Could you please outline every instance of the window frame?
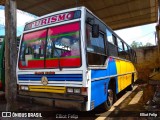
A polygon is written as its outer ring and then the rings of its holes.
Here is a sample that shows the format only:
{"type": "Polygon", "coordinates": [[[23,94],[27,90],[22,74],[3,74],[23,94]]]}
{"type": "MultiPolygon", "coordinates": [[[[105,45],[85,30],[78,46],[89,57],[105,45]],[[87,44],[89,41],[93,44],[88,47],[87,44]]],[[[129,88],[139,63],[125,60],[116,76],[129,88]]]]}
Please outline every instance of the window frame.
{"type": "MultiPolygon", "coordinates": [[[[95,53],[95,54],[100,54],[100,55],[107,55],[107,52],[106,52],[106,42],[105,41],[107,41],[105,40],[105,33],[103,32],[100,29],[99,34],[101,34],[103,36],[103,43],[104,43],[104,51],[103,50],[104,54],[103,53],[99,53],[99,52],[91,52],[91,51],[88,51],[86,50],[87,52],[95,53]]],[[[90,38],[87,37],[90,37],[90,35],[88,36],[88,32],[86,36],[86,38],[87,40],[86,40],[86,47],[89,47],[87,45],[88,44],[88,41],[90,38]]],[[[91,31],[92,30],[92,25],[91,24],[86,23],[86,29],[88,29],[87,27],[89,26],[91,31]]],[[[91,34],[93,33],[90,31],[91,34]]],[[[87,31],[86,31],[87,32],[87,31]]],[[[91,37],[92,37],[92,36],[91,37]]]]}
{"type": "MultiPolygon", "coordinates": [[[[42,29],[34,30],[36,31],[26,32],[24,33],[22,38],[21,40],[21,44],[19,52],[18,64],[18,68],[21,70],[27,70],[42,69],[54,69],[69,68],[80,68],[82,65],[82,55],[81,40],[81,34],[83,34],[81,31],[81,21],[75,21],[73,22],[62,24],[55,26],[54,25],[52,26],[47,27],[42,29]],[[79,31],[78,29],[79,33],[79,48],[80,56],[79,54],[80,58],[79,57],[80,61],[80,65],[75,67],[73,65],[73,67],[71,66],[67,67],[69,66],[65,67],[61,66],[48,68],[46,66],[46,53],[47,45],[48,33],[49,29],[53,27],[62,26],[72,24],[74,23],[78,23],[79,25],[79,31]],[[44,67],[42,68],[36,68],[38,67],[30,68],[31,67],[27,68],[22,68],[19,66],[19,62],[23,60],[20,60],[21,57],[19,56],[21,56],[22,44],[24,40],[24,35],[27,34],[28,34],[32,33],[37,32],[42,30],[46,30],[45,42],[44,49],[44,54],[43,52],[44,56],[44,67]]],[[[59,63],[60,61],[58,60],[58,64],[61,64],[59,63]]],[[[39,54],[41,54],[40,52],[39,54]]]]}
{"type": "Polygon", "coordinates": [[[97,55],[102,56],[101,59],[105,58],[106,57],[107,59],[107,52],[106,45],[107,47],[106,42],[106,35],[103,31],[99,30],[99,35],[100,33],[103,37],[104,49],[104,54],[97,52],[88,51],[87,49],[88,45],[88,41],[90,40],[90,35],[92,34],[89,34],[93,32],[91,32],[92,28],[92,25],[88,23],[84,24],[86,25],[86,43],[85,41],[86,45],[86,58],[87,66],[90,68],[96,69],[95,68],[105,69],[106,63],[107,65],[106,60],[103,65],[99,64],[98,65],[94,64],[89,64],[88,53],[90,54],[94,54],[97,55]]]}
{"type": "MultiPolygon", "coordinates": [[[[60,68],[80,68],[82,65],[82,54],[81,41],[81,33],[82,35],[81,30],[81,21],[74,21],[76,22],[72,22],[68,23],[55,26],[52,26],[48,28],[48,32],[49,30],[50,29],[54,27],[58,27],[71,24],[75,23],[79,23],[79,27],[80,27],[78,31],[79,31],[79,48],[80,56],[79,54],[80,58],[79,58],[81,63],[80,64],[79,66],[73,67],[75,66],[71,67],[72,66],[66,67],[60,66],[56,67],[52,68],[54,67],[50,68],[47,67],[47,68],[46,67],[45,65],[45,69],[60,69],[58,68],[62,69],[60,68]]],[[[58,64],[61,64],[61,60],[66,57],[58,57],[58,64]]],[[[47,32],[46,46],[47,48],[47,40],[49,36],[48,37],[48,33],[47,32]]],[[[58,49],[57,47],[56,49],[58,49]]],[[[46,52],[45,53],[46,55],[46,52]]],[[[46,59],[46,56],[45,57],[46,59]]]]}

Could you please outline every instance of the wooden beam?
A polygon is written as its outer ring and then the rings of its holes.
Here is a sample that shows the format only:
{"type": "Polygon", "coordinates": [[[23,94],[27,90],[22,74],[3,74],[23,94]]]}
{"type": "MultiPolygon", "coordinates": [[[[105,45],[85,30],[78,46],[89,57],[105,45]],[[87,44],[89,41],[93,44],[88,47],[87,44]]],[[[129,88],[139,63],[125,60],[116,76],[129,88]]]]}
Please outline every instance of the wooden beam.
{"type": "MultiPolygon", "coordinates": [[[[77,3],[77,7],[81,6],[85,6],[89,9],[92,10],[89,4],[87,3],[89,2],[96,1],[98,0],[79,0],[77,3]]],[[[71,3],[65,6],[61,6],[57,9],[54,11],[57,11],[69,8],[76,7],[76,1],[71,0],[73,1],[69,2],[71,3]]],[[[100,2],[102,0],[98,1],[100,2]]]]}
{"type": "Polygon", "coordinates": [[[148,19],[152,19],[153,16],[155,19],[155,23],[157,19],[156,17],[156,13],[154,12],[152,13],[148,13],[141,15],[139,15],[131,17],[126,17],[125,19],[123,18],[124,19],[119,19],[112,21],[107,21],[107,19],[103,19],[103,21],[104,21],[108,24],[116,24],[120,22],[124,22],[127,21],[131,22],[133,20],[140,19],[138,20],[145,19],[146,19],[146,15],[148,19]],[[148,16],[149,16],[149,17],[148,18],[148,16]]]}
{"type": "MultiPolygon", "coordinates": [[[[147,7],[142,9],[138,9],[128,12],[124,12],[120,14],[120,13],[109,15],[110,16],[101,17],[101,19],[109,18],[113,17],[117,16],[116,17],[124,15],[123,16],[125,15],[136,14],[137,14],[141,12],[145,12],[143,11],[147,12],[145,11],[149,12],[148,11],[150,12],[152,8],[153,9],[157,7],[158,6],[153,6],[151,7],[147,7]]],[[[157,11],[155,10],[155,12],[159,12],[157,11]]]]}
{"type": "Polygon", "coordinates": [[[0,0],[0,5],[4,5],[5,4],[5,0],[0,0]]]}
{"type": "Polygon", "coordinates": [[[117,24],[108,24],[113,30],[117,30],[124,29],[132,27],[141,26],[139,25],[144,25],[148,24],[155,23],[154,19],[152,22],[150,19],[143,18],[145,19],[142,19],[139,21],[138,22],[134,20],[131,20],[131,22],[121,22],[117,24]],[[133,23],[131,24],[128,23],[133,23]]]}
{"type": "Polygon", "coordinates": [[[16,99],[17,89],[17,85],[16,80],[17,82],[16,73],[16,68],[17,54],[17,50],[16,33],[16,0],[6,0],[5,5],[5,91],[7,103],[6,110],[9,111],[15,111],[16,109],[17,104],[16,99]]]}
{"type": "Polygon", "coordinates": [[[22,10],[25,11],[26,11],[35,7],[37,7],[51,1],[53,0],[44,0],[40,2],[38,2],[27,7],[22,10]]]}
{"type": "Polygon", "coordinates": [[[96,9],[93,11],[91,12],[97,13],[95,12],[103,11],[103,10],[115,7],[120,6],[126,4],[132,3],[133,1],[133,3],[138,0],[129,0],[127,1],[126,1],[116,4],[109,6],[98,9],[96,9]]]}

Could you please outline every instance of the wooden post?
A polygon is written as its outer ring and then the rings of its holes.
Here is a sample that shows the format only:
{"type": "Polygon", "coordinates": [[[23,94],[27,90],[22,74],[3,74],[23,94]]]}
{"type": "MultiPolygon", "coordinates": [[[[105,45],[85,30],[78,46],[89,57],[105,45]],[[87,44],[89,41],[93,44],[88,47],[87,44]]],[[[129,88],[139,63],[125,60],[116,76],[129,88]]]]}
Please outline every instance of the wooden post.
{"type": "Polygon", "coordinates": [[[16,68],[17,54],[17,50],[16,33],[16,0],[6,0],[5,5],[5,91],[7,103],[6,110],[9,111],[15,111],[16,109],[17,104],[16,99],[17,88],[16,77],[16,68]]]}
{"type": "Polygon", "coordinates": [[[158,54],[159,58],[158,56],[159,60],[159,68],[160,66],[160,0],[158,0],[158,12],[159,10],[158,19],[158,26],[156,27],[157,33],[158,38],[157,36],[158,41],[157,46],[158,44],[158,54]]]}

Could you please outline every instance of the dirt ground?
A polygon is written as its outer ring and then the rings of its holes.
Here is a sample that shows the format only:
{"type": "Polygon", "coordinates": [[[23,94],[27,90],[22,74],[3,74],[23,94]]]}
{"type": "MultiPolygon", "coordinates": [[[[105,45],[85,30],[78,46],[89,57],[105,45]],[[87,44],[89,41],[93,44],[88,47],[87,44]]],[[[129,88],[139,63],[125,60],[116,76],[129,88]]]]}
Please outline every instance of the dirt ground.
{"type": "Polygon", "coordinates": [[[155,85],[151,85],[146,83],[147,82],[141,81],[137,81],[136,85],[137,84],[138,85],[137,89],[132,92],[130,96],[126,99],[118,106],[117,106],[116,110],[109,115],[110,116],[105,119],[108,120],[127,120],[146,120],[150,119],[152,120],[156,120],[160,119],[160,106],[158,101],[158,103],[154,102],[153,104],[153,99],[155,95],[156,87],[155,85]],[[129,103],[133,98],[140,90],[143,93],[142,96],[138,102],[139,103],[133,104],[129,104],[129,103]],[[151,113],[154,116],[150,116],[151,113]]]}

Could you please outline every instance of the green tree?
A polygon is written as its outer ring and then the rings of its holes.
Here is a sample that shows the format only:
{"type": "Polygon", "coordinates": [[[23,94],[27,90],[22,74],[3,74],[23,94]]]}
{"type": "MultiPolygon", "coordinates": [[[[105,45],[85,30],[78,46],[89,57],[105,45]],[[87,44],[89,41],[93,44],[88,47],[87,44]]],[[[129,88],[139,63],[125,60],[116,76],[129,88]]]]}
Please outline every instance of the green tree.
{"type": "Polygon", "coordinates": [[[131,43],[131,47],[134,48],[138,48],[143,46],[142,42],[138,42],[134,41],[131,43]]]}
{"type": "Polygon", "coordinates": [[[143,46],[153,46],[153,44],[149,42],[147,42],[146,45],[143,46]]]}

